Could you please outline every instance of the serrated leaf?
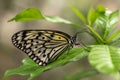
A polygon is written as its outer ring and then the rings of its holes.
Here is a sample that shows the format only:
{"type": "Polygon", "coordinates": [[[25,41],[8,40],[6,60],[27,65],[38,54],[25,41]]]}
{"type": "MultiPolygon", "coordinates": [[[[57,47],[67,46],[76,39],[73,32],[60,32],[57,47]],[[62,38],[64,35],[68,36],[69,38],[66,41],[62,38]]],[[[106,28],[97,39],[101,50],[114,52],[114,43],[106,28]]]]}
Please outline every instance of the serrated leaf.
{"type": "Polygon", "coordinates": [[[85,55],[86,57],[88,53],[87,52],[84,48],[75,48],[71,50],[70,51],[69,53],[66,57],[65,53],[64,55],[60,55],[62,56],[57,60],[51,63],[46,66],[40,66],[34,63],[31,59],[27,58],[23,60],[23,65],[22,65],[19,67],[15,69],[6,71],[4,75],[4,78],[8,77],[8,76],[16,74],[25,75],[29,75],[31,76],[27,79],[30,80],[31,80],[35,77],[41,74],[41,73],[53,68],[55,68],[55,67],[63,65],[71,61],[75,61],[80,60],[80,59],[85,57],[85,55]]]}
{"type": "Polygon", "coordinates": [[[110,74],[113,74],[118,72],[119,71],[120,63],[120,48],[115,47],[111,46],[103,45],[97,45],[93,46],[88,56],[89,61],[92,66],[96,68],[99,72],[110,74]]]}

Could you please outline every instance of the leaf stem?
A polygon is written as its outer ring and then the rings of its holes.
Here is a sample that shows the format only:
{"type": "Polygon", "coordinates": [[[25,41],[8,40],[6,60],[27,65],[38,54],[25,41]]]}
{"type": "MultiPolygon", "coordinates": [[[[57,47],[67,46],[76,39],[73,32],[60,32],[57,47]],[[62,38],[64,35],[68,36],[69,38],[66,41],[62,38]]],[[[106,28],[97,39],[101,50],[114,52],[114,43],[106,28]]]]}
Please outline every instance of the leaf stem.
{"type": "Polygon", "coordinates": [[[105,43],[105,42],[101,36],[94,30],[91,26],[87,25],[88,29],[99,39],[101,43],[105,43]]]}

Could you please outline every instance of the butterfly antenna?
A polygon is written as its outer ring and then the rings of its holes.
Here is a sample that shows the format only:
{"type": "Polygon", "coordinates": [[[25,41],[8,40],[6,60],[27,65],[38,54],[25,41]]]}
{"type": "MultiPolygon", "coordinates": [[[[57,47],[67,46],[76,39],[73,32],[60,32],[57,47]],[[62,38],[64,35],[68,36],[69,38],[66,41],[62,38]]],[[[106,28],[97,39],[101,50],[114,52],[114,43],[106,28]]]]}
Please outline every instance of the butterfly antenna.
{"type": "MultiPolygon", "coordinates": [[[[88,46],[87,48],[86,44],[84,44],[84,43],[80,38],[80,43],[82,43],[78,45],[81,45],[82,45],[84,49],[88,50],[88,46]]],[[[76,39],[78,34],[85,32],[86,32],[88,31],[84,29],[84,30],[78,32],[74,35],[74,39],[76,39]]],[[[79,44],[75,44],[77,45],[79,44]]]]}

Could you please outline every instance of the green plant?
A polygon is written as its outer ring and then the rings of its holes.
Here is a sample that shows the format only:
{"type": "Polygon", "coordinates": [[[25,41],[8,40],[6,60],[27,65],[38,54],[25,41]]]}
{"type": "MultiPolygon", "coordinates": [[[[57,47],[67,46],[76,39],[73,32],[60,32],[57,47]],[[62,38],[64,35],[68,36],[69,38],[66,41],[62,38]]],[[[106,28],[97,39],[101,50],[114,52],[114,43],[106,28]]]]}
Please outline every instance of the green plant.
{"type": "MultiPolygon", "coordinates": [[[[3,78],[4,79],[11,75],[17,74],[24,75],[30,75],[28,79],[28,80],[32,80],[35,77],[41,74],[46,71],[56,67],[58,66],[62,66],[72,61],[76,61],[84,58],[87,57],[90,63],[95,69],[96,70],[90,70],[81,72],[74,75],[70,77],[70,76],[67,77],[62,80],[78,80],[87,76],[93,75],[98,73],[109,74],[113,74],[116,80],[118,80],[120,79],[119,75],[120,59],[120,48],[118,47],[120,40],[120,30],[118,30],[114,31],[118,22],[119,15],[119,11],[118,10],[114,11],[113,12],[108,10],[102,6],[98,6],[96,9],[92,8],[91,7],[88,13],[87,18],[77,9],[73,7],[70,7],[73,12],[77,15],[79,19],[83,22],[84,26],[83,28],[87,30],[85,31],[92,36],[95,40],[94,44],[86,47],[88,50],[87,51],[84,47],[74,48],[69,51],[69,55],[67,55],[65,59],[61,58],[65,56],[64,54],[60,56],[57,60],[43,67],[38,65],[34,63],[31,59],[27,58],[22,61],[22,65],[19,67],[15,69],[6,71],[3,78]]],[[[62,23],[72,25],[72,26],[77,28],[81,28],[81,24],[75,23],[65,19],[55,16],[47,16],[41,13],[38,9],[34,8],[29,8],[16,15],[15,17],[9,20],[10,21],[15,21],[20,22],[24,21],[37,20],[45,20],[51,22],[58,23],[62,23]]]]}

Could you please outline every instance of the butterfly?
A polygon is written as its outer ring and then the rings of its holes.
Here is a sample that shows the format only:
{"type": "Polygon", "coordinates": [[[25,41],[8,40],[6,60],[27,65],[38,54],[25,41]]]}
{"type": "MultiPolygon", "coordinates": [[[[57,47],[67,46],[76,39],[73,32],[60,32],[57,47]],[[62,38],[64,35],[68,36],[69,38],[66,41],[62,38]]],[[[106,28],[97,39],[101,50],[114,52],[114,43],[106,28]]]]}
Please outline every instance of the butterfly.
{"type": "Polygon", "coordinates": [[[64,52],[72,48],[76,41],[76,35],[75,35],[72,37],[66,33],[60,31],[52,30],[24,30],[20,31],[16,33],[12,36],[12,41],[13,45],[19,49],[24,52],[35,62],[41,66],[45,66],[51,62],[55,60],[64,52]]]}

